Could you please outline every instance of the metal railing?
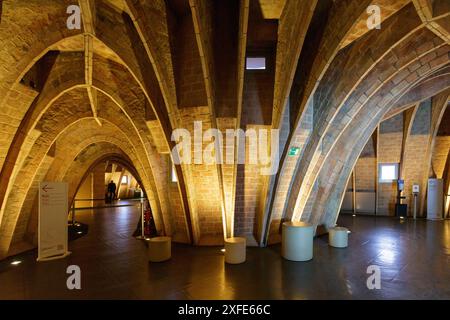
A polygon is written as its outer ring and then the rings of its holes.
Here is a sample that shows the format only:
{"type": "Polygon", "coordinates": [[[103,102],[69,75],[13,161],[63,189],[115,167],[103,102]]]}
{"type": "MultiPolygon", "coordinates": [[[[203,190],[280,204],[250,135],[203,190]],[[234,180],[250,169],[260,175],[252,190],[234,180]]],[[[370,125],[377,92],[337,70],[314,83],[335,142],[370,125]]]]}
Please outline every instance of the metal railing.
{"type": "MultiPolygon", "coordinates": [[[[75,226],[76,222],[75,218],[76,216],[75,211],[77,210],[76,206],[76,202],[85,201],[105,201],[105,198],[94,198],[90,199],[74,199],[72,203],[71,212],[71,224],[75,226]]],[[[143,203],[146,198],[129,198],[131,199],[126,199],[124,200],[131,201],[140,201],[141,205],[141,215],[143,219],[143,203]]],[[[91,209],[96,208],[94,207],[90,207],[91,209]]]]}

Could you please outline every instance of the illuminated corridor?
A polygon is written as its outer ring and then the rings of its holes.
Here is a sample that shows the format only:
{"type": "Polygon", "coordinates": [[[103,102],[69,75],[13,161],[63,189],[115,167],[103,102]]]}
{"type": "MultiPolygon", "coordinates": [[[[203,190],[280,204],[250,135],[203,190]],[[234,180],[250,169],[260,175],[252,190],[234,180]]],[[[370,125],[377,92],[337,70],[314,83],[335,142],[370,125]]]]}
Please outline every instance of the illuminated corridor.
{"type": "Polygon", "coordinates": [[[450,0],[0,0],[0,298],[42,298],[263,299],[408,298],[450,299],[450,0]]]}

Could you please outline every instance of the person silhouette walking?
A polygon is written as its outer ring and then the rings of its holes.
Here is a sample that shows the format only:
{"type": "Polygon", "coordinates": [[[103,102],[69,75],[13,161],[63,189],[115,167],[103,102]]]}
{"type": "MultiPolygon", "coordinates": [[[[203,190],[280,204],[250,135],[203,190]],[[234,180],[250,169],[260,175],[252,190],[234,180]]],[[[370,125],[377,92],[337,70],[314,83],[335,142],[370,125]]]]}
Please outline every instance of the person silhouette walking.
{"type": "Polygon", "coordinates": [[[116,185],[112,180],[111,180],[109,184],[108,185],[108,199],[111,204],[114,199],[115,199],[116,185]]]}

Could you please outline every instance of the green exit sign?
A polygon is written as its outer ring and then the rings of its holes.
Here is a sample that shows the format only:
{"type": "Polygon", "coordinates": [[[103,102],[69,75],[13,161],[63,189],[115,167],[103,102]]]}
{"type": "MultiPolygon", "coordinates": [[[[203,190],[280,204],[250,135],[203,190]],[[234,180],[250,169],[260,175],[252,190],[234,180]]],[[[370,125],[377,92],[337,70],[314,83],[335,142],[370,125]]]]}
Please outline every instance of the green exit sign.
{"type": "Polygon", "coordinates": [[[290,148],[288,155],[291,156],[297,156],[300,152],[300,148],[298,147],[294,147],[290,148]]]}

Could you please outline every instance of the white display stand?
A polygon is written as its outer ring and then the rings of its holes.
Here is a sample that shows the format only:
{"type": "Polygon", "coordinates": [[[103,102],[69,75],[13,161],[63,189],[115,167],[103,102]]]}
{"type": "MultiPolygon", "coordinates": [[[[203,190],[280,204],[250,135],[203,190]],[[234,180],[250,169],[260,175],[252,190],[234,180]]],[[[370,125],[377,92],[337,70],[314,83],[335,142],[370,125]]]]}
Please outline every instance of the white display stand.
{"type": "Polygon", "coordinates": [[[313,248],[314,226],[311,224],[303,222],[291,222],[284,222],[282,226],[282,254],[283,258],[293,261],[307,261],[313,259],[313,248]]]}
{"type": "Polygon", "coordinates": [[[231,264],[237,264],[245,262],[246,258],[246,238],[240,237],[234,237],[230,238],[225,239],[225,262],[231,264]]]}
{"type": "Polygon", "coordinates": [[[168,260],[171,258],[171,238],[169,237],[153,237],[155,238],[150,238],[148,241],[148,258],[150,262],[160,262],[168,260]]]}
{"type": "Polygon", "coordinates": [[[427,205],[427,219],[432,220],[443,220],[443,204],[444,200],[443,185],[443,179],[429,179],[428,182],[427,205]]]}
{"type": "Polygon", "coordinates": [[[348,229],[343,227],[333,227],[328,230],[329,232],[329,245],[333,247],[340,248],[346,248],[348,245],[348,229]]]}
{"type": "Polygon", "coordinates": [[[41,182],[39,186],[39,208],[38,231],[38,256],[37,261],[42,261],[53,260],[63,258],[70,254],[68,250],[68,186],[66,182],[41,182]]]}

